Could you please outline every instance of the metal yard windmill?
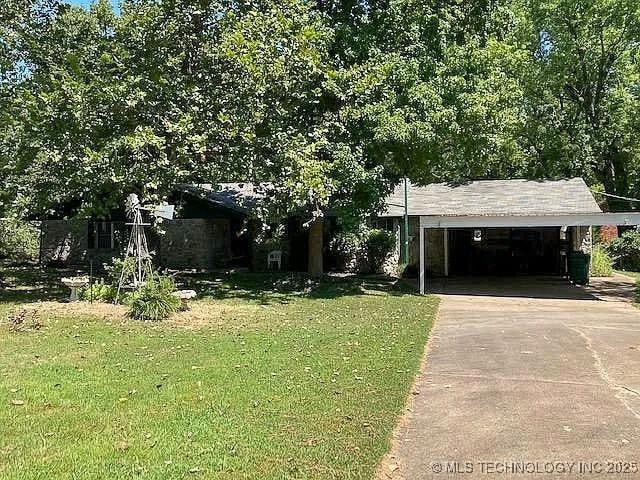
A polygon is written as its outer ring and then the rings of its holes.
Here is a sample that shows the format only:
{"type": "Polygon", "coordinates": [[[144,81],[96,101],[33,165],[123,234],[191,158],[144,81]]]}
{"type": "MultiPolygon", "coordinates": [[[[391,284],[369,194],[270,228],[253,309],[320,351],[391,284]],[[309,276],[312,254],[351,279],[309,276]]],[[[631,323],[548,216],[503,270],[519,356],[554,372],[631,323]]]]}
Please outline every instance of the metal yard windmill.
{"type": "Polygon", "coordinates": [[[116,298],[116,303],[122,289],[130,286],[136,288],[144,284],[146,280],[153,272],[153,266],[151,256],[149,250],[145,231],[145,227],[152,225],[143,221],[142,211],[149,211],[153,216],[162,218],[173,219],[174,209],[174,205],[160,205],[152,207],[145,207],[141,205],[137,195],[132,193],[127,197],[126,206],[126,211],[127,215],[132,221],[126,225],[131,226],[131,232],[127,248],[125,254],[122,271],[120,276],[116,298]],[[127,268],[127,261],[131,258],[135,260],[133,269],[127,268]]]}

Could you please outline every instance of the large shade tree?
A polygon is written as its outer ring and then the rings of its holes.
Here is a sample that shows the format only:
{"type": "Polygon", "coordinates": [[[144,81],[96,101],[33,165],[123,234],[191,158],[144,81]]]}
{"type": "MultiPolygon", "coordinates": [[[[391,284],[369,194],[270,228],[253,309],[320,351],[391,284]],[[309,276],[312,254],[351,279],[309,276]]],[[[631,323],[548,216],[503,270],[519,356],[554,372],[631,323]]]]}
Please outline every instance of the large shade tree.
{"type": "MultiPolygon", "coordinates": [[[[637,2],[625,0],[545,0],[523,4],[521,25],[522,43],[528,47],[531,61],[521,72],[527,100],[527,122],[523,145],[529,147],[532,154],[530,165],[536,174],[566,173],[583,175],[593,183],[600,184],[606,192],[623,196],[640,193],[638,181],[638,115],[640,111],[639,57],[640,51],[640,6],[637,2]]],[[[629,208],[625,203],[609,200],[612,208],[629,208]]]]}
{"type": "Polygon", "coordinates": [[[40,26],[47,22],[55,10],[55,1],[17,0],[8,0],[0,4],[0,176],[4,181],[0,183],[0,217],[8,212],[6,207],[10,194],[6,180],[10,173],[8,159],[12,151],[10,140],[14,138],[20,127],[19,109],[15,108],[14,100],[17,87],[28,74],[25,54],[28,49],[28,43],[40,26]]]}
{"type": "Polygon", "coordinates": [[[162,198],[177,182],[255,181],[270,182],[269,200],[257,213],[265,219],[295,214],[305,219],[310,228],[310,271],[321,272],[322,217],[332,210],[348,225],[375,209],[391,185],[405,175],[418,182],[518,176],[544,177],[580,174],[618,195],[637,192],[638,52],[638,7],[630,0],[569,0],[466,2],[299,0],[245,2],[186,0],[125,0],[117,15],[106,0],[99,0],[88,10],[49,0],[15,0],[3,3],[0,31],[1,104],[0,158],[5,202],[36,214],[64,204],[73,215],[105,215],[132,190],[153,201],[162,198]]]}
{"type": "Polygon", "coordinates": [[[194,81],[193,64],[187,53],[192,47],[194,23],[182,18],[168,6],[160,6],[153,2],[126,2],[121,16],[115,15],[108,1],[100,0],[90,10],[59,4],[53,17],[28,37],[23,55],[29,71],[28,77],[16,87],[13,103],[20,130],[11,138],[13,150],[7,159],[13,179],[14,198],[26,198],[31,211],[41,212],[58,205],[72,204],[74,214],[104,214],[120,203],[127,192],[136,191],[151,199],[161,195],[176,181],[190,176],[197,168],[198,155],[203,152],[203,124],[191,121],[202,105],[194,81]]]}
{"type": "Polygon", "coordinates": [[[233,136],[226,144],[234,148],[229,158],[232,171],[242,164],[253,179],[270,181],[272,186],[266,213],[278,216],[296,214],[306,219],[309,226],[309,271],[313,274],[322,273],[322,250],[323,218],[330,209],[346,223],[371,212],[385,191],[384,172],[364,156],[360,145],[349,140],[341,113],[344,101],[344,93],[337,81],[340,74],[338,62],[331,52],[334,43],[334,33],[323,16],[308,3],[296,1],[264,3],[261,8],[238,14],[233,13],[221,40],[221,49],[228,66],[223,77],[228,85],[221,114],[230,127],[233,136]]]}
{"type": "Polygon", "coordinates": [[[366,44],[369,38],[376,37],[367,56],[361,55],[344,72],[343,79],[352,98],[344,107],[343,114],[350,128],[351,138],[361,143],[368,158],[384,166],[386,173],[398,177],[406,176],[419,183],[514,175],[523,162],[517,142],[517,135],[523,123],[522,90],[516,73],[526,59],[526,54],[511,45],[510,38],[503,33],[513,28],[514,18],[507,8],[493,2],[426,2],[403,0],[398,2],[375,3],[385,11],[374,15],[372,30],[361,29],[361,16],[351,15],[355,19],[353,29],[347,37],[354,38],[356,45],[366,44]],[[359,41],[360,31],[364,31],[365,40],[359,41]]]}
{"type": "MultiPolygon", "coordinates": [[[[334,34],[320,13],[303,1],[240,3],[185,0],[159,2],[140,0],[123,2],[120,14],[116,15],[107,0],[99,0],[88,10],[59,3],[46,7],[51,14],[33,30],[21,33],[21,58],[29,74],[16,84],[5,110],[14,118],[12,135],[3,135],[3,168],[7,173],[7,189],[16,206],[37,214],[65,204],[66,212],[77,215],[104,215],[121,203],[125,194],[134,190],[150,201],[161,198],[178,182],[247,180],[270,182],[269,202],[258,212],[265,217],[299,214],[312,226],[312,270],[321,272],[321,219],[330,208],[346,217],[355,217],[372,210],[384,184],[380,169],[367,163],[358,146],[344,140],[334,58],[329,54],[334,34]]],[[[33,11],[44,11],[44,4],[34,2],[33,11]]]]}

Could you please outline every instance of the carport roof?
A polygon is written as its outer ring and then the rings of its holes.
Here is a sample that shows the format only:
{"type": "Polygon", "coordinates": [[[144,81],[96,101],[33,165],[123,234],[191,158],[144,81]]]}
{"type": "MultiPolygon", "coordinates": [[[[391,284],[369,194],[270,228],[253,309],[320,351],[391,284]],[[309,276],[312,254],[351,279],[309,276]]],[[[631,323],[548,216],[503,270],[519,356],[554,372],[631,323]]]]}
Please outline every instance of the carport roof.
{"type": "MultiPolygon", "coordinates": [[[[439,183],[422,186],[410,185],[408,193],[408,213],[412,216],[534,216],[601,213],[601,210],[583,179],[579,178],[561,180],[542,180],[538,181],[517,179],[513,180],[493,180],[473,181],[459,184],[439,183]]],[[[404,187],[402,182],[386,200],[386,211],[380,216],[402,216],[404,212],[404,187]]]]}

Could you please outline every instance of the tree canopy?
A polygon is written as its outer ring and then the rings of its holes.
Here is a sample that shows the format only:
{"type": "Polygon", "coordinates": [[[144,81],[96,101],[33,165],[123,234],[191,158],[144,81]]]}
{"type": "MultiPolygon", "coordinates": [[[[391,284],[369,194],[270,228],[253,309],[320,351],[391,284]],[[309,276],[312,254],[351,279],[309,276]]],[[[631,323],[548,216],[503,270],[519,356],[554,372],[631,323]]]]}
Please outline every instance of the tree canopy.
{"type": "Polygon", "coordinates": [[[164,197],[179,182],[268,181],[274,186],[264,216],[295,212],[312,220],[332,209],[346,222],[372,212],[397,179],[407,176],[417,183],[483,178],[584,176],[591,183],[613,194],[640,195],[638,172],[639,54],[640,12],[632,0],[508,0],[472,2],[305,0],[212,1],[198,0],[124,0],[118,13],[104,0],[97,0],[90,9],[70,6],[57,0],[12,0],[0,6],[0,168],[5,181],[0,193],[5,205],[26,213],[43,214],[65,205],[68,213],[104,215],[133,190],[151,201],[164,197]]]}
{"type": "MultiPolygon", "coordinates": [[[[530,66],[525,69],[527,134],[534,154],[531,163],[535,171],[541,174],[567,171],[585,176],[591,183],[598,183],[609,193],[624,195],[638,195],[640,191],[638,180],[638,115],[640,111],[639,55],[640,51],[640,6],[637,2],[622,0],[591,0],[584,2],[561,0],[548,0],[541,2],[533,2],[526,8],[528,37],[533,40],[531,47],[530,66]]],[[[625,207],[613,201],[612,207],[625,207]]]]}

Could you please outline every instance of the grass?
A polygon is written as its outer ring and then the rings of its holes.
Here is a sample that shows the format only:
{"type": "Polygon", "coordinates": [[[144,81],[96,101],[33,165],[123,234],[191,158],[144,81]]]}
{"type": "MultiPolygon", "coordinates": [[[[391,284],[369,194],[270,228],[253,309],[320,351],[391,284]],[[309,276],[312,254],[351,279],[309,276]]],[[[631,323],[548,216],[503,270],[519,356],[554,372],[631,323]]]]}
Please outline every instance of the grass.
{"type": "Polygon", "coordinates": [[[633,302],[635,306],[640,306],[640,272],[629,271],[623,270],[614,270],[615,273],[627,276],[635,279],[635,285],[636,287],[634,293],[634,300],[633,302]]]}
{"type": "Polygon", "coordinates": [[[72,276],[76,274],[76,270],[64,269],[55,270],[32,265],[22,266],[8,266],[0,263],[0,310],[15,304],[49,300],[57,300],[65,298],[68,294],[68,289],[59,281],[66,276],[72,276]]]}
{"type": "Polygon", "coordinates": [[[640,272],[627,271],[623,270],[614,270],[614,272],[619,274],[631,277],[635,279],[636,279],[636,281],[640,280],[640,272]]]}
{"type": "Polygon", "coordinates": [[[379,279],[328,280],[317,284],[302,277],[225,274],[184,278],[183,283],[196,287],[204,296],[193,305],[194,325],[187,318],[153,325],[95,315],[90,305],[84,313],[65,314],[30,301],[55,299],[66,294],[55,286],[59,272],[4,269],[5,287],[0,299],[0,367],[0,479],[134,478],[271,479],[371,479],[379,459],[387,450],[392,429],[405,404],[437,306],[435,298],[413,295],[379,279]],[[10,331],[6,316],[26,308],[38,308],[41,327],[10,331]]]}

